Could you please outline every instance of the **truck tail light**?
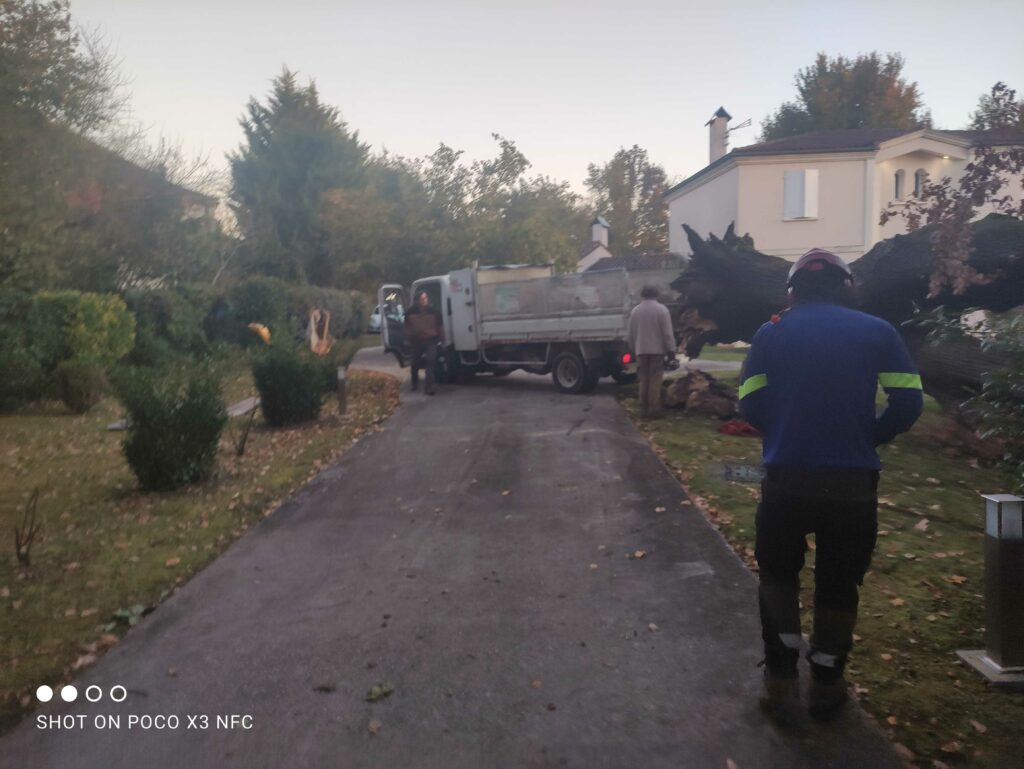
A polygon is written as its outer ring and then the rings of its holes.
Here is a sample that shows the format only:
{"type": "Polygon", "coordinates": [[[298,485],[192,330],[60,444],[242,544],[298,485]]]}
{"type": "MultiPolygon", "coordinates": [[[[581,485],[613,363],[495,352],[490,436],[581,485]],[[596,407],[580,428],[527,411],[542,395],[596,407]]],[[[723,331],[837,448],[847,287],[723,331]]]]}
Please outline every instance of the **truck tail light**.
{"type": "Polygon", "coordinates": [[[631,354],[627,352],[622,355],[621,363],[625,364],[630,364],[633,359],[631,354]]]}

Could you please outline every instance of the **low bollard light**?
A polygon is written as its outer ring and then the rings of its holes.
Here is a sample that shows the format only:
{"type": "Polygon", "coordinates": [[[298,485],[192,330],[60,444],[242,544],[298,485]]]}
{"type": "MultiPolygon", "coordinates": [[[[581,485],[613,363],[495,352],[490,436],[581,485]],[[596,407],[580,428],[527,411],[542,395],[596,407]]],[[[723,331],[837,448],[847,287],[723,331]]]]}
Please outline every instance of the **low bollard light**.
{"type": "Polygon", "coordinates": [[[997,687],[1024,690],[1024,498],[1007,494],[981,495],[985,501],[985,592],[986,646],[985,650],[963,650],[957,652],[958,656],[997,687]]]}
{"type": "Polygon", "coordinates": [[[347,409],[346,376],[346,371],[344,367],[339,366],[337,369],[337,393],[339,414],[345,414],[347,409]]]}

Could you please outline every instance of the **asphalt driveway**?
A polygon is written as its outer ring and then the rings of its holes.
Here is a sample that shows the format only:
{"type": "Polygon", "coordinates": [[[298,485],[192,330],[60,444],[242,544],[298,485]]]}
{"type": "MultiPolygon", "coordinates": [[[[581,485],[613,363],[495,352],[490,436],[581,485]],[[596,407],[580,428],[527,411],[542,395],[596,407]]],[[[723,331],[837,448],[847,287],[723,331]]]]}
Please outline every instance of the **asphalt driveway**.
{"type": "Polygon", "coordinates": [[[855,710],[838,723],[796,736],[779,733],[758,711],[758,632],[755,580],[694,508],[611,396],[560,396],[547,378],[514,375],[409,398],[381,432],[362,441],[160,607],[76,683],[80,692],[93,683],[105,692],[101,702],[49,703],[38,714],[85,716],[83,728],[40,729],[35,715],[0,741],[0,766],[56,769],[130,767],[395,767],[451,769],[493,767],[716,767],[899,767],[883,736],[855,710]],[[144,714],[178,715],[178,729],[129,728],[127,718],[144,714]],[[120,714],[120,729],[97,729],[97,717],[120,714]],[[126,701],[114,704],[106,694],[115,683],[127,688],[126,701]],[[375,684],[394,690],[374,703],[366,697],[375,684]],[[237,718],[217,729],[217,715],[237,718]]]}

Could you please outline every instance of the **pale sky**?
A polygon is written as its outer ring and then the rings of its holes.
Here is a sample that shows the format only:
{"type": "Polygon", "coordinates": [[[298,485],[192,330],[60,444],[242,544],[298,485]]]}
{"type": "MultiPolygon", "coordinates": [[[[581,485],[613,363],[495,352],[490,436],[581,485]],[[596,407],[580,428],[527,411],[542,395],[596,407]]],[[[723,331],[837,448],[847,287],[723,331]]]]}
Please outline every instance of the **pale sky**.
{"type": "Polygon", "coordinates": [[[243,136],[237,122],[250,96],[265,97],[272,77],[285,65],[317,83],[323,101],[340,108],[343,118],[373,147],[409,157],[427,156],[441,142],[465,151],[469,160],[495,155],[491,132],[515,140],[538,173],[569,182],[581,193],[588,163],[606,162],[618,148],[638,144],[677,181],[701,169],[708,161],[707,119],[721,105],[739,122],[752,117],[754,125],[733,135],[731,147],[754,143],[764,117],[795,96],[794,75],[822,50],[830,55],[901,52],[905,59],[904,77],[917,83],[937,128],[963,128],[980,95],[1000,79],[1024,93],[1024,2],[1017,0],[844,1],[748,0],[733,2],[557,0],[496,3],[485,0],[366,0],[362,2],[299,0],[70,0],[75,22],[103,32],[119,57],[137,119],[152,131],[226,166],[224,154],[238,146],[243,136]]]}

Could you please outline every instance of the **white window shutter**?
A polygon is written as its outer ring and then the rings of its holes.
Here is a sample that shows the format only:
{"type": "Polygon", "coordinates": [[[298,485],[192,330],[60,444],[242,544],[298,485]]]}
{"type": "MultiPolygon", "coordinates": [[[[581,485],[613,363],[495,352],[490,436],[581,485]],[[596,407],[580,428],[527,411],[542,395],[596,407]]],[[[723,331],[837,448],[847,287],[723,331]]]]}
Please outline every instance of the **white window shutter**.
{"type": "Polygon", "coordinates": [[[809,169],[804,171],[803,212],[801,216],[809,218],[817,218],[818,214],[818,169],[809,169]]]}
{"type": "Polygon", "coordinates": [[[804,207],[804,171],[784,171],[784,219],[794,219],[802,216],[804,207]]]}

